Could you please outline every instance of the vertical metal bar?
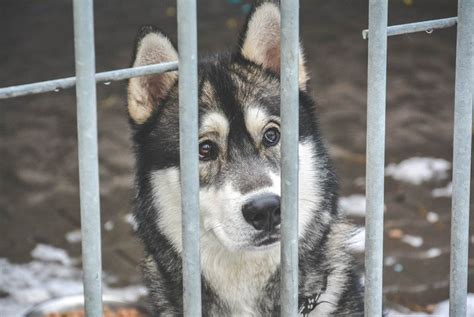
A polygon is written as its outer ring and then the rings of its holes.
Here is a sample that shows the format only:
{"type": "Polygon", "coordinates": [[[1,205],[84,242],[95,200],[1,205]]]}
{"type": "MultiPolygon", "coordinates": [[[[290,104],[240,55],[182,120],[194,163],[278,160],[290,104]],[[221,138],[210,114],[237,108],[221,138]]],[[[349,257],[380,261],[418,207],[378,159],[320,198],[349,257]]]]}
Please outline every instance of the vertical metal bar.
{"type": "Polygon", "coordinates": [[[198,101],[197,52],[197,35],[196,0],[178,0],[177,7],[179,62],[179,98],[180,150],[181,189],[182,193],[182,229],[183,249],[182,253],[183,261],[183,304],[184,316],[201,316],[201,281],[200,258],[200,238],[199,193],[198,148],[198,101]]]}
{"type": "Polygon", "coordinates": [[[88,317],[102,317],[101,254],[100,205],[99,184],[97,129],[96,96],[94,38],[93,13],[93,0],[74,0],[73,6],[74,12],[75,59],[77,82],[76,86],[77,108],[78,145],[79,159],[80,193],[81,215],[83,274],[85,301],[85,312],[88,317]]]}
{"type": "Polygon", "coordinates": [[[368,62],[368,94],[367,125],[367,152],[366,175],[367,181],[366,186],[367,204],[366,227],[365,285],[365,316],[382,316],[382,297],[383,247],[383,226],[384,192],[385,120],[386,94],[387,33],[388,0],[369,0],[369,23],[368,62]]]}
{"type": "Polygon", "coordinates": [[[299,117],[299,86],[298,82],[299,72],[299,0],[281,0],[281,7],[281,123],[282,127],[281,163],[282,220],[281,229],[282,234],[281,251],[281,316],[298,316],[298,310],[298,161],[299,117]]]}
{"type": "Polygon", "coordinates": [[[470,180],[471,152],[472,126],[472,102],[473,68],[474,4],[474,0],[458,0],[458,18],[455,85],[455,105],[453,151],[453,185],[451,231],[450,298],[450,316],[466,316],[466,306],[468,271],[469,216],[470,180]]]}

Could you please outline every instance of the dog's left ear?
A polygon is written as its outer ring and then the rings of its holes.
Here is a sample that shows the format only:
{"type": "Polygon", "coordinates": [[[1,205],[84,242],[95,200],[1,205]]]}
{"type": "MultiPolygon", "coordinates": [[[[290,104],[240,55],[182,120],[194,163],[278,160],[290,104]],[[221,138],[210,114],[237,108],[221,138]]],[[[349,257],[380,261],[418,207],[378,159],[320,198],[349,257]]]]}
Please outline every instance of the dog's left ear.
{"type": "MultiPolygon", "coordinates": [[[[280,75],[280,11],[278,5],[272,2],[264,2],[259,5],[257,4],[248,19],[246,27],[240,38],[240,54],[246,59],[280,75]]],[[[302,49],[300,44],[299,61],[299,85],[301,90],[306,90],[308,78],[308,74],[306,70],[304,57],[302,49]]]]}
{"type": "MultiPolygon", "coordinates": [[[[128,111],[131,118],[136,124],[143,124],[161,104],[178,78],[177,71],[154,75],[138,77],[134,77],[129,80],[128,93],[128,111]]],[[[143,26],[140,30],[136,43],[134,63],[133,61],[133,67],[169,62],[178,60],[178,53],[168,38],[162,33],[152,26],[143,26]]]]}

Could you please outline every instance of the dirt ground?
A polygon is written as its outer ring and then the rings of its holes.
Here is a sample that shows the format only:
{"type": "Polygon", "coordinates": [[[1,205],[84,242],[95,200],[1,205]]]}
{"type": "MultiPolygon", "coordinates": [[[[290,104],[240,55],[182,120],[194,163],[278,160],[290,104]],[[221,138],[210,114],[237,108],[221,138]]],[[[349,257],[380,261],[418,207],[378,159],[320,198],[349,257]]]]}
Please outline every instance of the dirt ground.
{"type": "MultiPolygon", "coordinates": [[[[31,250],[40,242],[66,249],[74,256],[80,256],[80,244],[67,242],[66,234],[80,227],[79,207],[77,148],[74,89],[64,91],[0,101],[0,256],[15,262],[29,262],[31,250]]],[[[361,37],[361,31],[367,27],[367,0],[301,0],[301,32],[312,80],[313,93],[319,104],[322,129],[336,164],[341,184],[341,195],[364,194],[366,119],[367,43],[361,37]]],[[[453,100],[455,53],[455,28],[390,38],[388,46],[387,119],[386,164],[416,156],[452,159],[453,100]]],[[[412,185],[386,177],[385,256],[396,259],[398,266],[386,265],[384,269],[384,290],[388,305],[401,305],[416,311],[430,311],[429,305],[448,298],[449,264],[450,197],[432,198],[431,191],[448,183],[449,179],[435,180],[419,185],[412,185]],[[422,247],[414,247],[402,242],[393,234],[398,230],[424,239],[422,247]],[[420,255],[430,248],[438,248],[442,255],[427,258],[420,255]],[[436,211],[440,220],[433,224],[426,219],[427,211],[436,211]]],[[[125,82],[98,86],[98,112],[102,221],[107,224],[103,230],[104,270],[119,277],[117,285],[127,285],[141,281],[137,265],[142,252],[129,224],[125,220],[131,206],[133,176],[133,161],[125,108],[126,101],[125,82]]],[[[74,75],[74,55],[71,1],[49,0],[39,1],[3,0],[0,5],[0,87],[70,76],[74,75]]],[[[134,38],[141,24],[155,24],[167,32],[172,38],[176,38],[175,0],[113,1],[102,0],[95,3],[95,25],[97,72],[129,66],[134,38]]],[[[235,47],[239,29],[244,21],[245,1],[199,0],[199,49],[202,54],[235,47]]],[[[389,25],[452,16],[456,16],[456,1],[436,0],[391,0],[390,4],[389,25]]],[[[474,251],[471,244],[469,266],[469,291],[474,292],[474,251]]],[[[363,218],[354,217],[354,224],[363,225],[363,218]]]]}

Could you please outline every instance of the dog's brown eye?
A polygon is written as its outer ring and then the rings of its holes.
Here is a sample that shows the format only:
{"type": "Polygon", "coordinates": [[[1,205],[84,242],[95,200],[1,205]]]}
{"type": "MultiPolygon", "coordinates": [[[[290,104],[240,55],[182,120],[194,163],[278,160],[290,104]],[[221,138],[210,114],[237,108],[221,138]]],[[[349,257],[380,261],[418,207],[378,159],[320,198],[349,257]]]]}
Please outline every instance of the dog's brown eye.
{"type": "Polygon", "coordinates": [[[218,152],[216,144],[211,141],[207,140],[208,141],[201,142],[199,145],[199,157],[201,161],[215,160],[217,157],[218,152]]]}
{"type": "Polygon", "coordinates": [[[280,133],[278,129],[274,127],[275,128],[271,128],[267,129],[264,133],[263,140],[264,145],[268,146],[268,147],[277,145],[280,139],[280,133]]]}

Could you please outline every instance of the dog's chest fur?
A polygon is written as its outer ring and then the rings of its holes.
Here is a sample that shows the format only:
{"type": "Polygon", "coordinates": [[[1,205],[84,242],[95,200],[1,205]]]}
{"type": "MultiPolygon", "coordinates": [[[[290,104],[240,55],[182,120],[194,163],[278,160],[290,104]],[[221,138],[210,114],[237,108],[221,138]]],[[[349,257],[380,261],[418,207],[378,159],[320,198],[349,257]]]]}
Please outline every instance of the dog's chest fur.
{"type": "Polygon", "coordinates": [[[232,253],[220,248],[217,249],[204,247],[202,251],[202,268],[205,279],[214,292],[233,314],[243,316],[256,316],[259,309],[261,298],[270,278],[274,275],[278,268],[280,261],[280,252],[278,247],[274,247],[269,250],[252,254],[247,252],[232,253]]]}

